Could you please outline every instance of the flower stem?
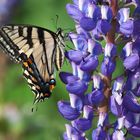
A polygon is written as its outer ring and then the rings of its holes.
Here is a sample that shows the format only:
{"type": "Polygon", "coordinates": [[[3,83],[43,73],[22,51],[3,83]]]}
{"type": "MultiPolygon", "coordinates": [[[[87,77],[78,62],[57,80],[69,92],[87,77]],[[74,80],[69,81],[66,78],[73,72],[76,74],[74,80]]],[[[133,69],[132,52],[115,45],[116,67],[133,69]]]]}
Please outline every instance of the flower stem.
{"type": "MultiPolygon", "coordinates": [[[[111,95],[111,80],[112,76],[104,76],[103,79],[104,82],[106,86],[105,86],[104,90],[104,94],[106,98],[104,100],[100,105],[98,108],[99,113],[104,112],[104,113],[108,112],[109,103],[109,99],[111,95]]],[[[114,45],[115,41],[115,37],[116,29],[117,23],[118,25],[116,18],[115,20],[116,13],[117,15],[118,5],[118,0],[112,0],[110,4],[111,10],[112,8],[113,16],[114,17],[111,22],[112,27],[110,31],[108,32],[106,37],[107,39],[107,43],[113,43],[114,45]]]]}

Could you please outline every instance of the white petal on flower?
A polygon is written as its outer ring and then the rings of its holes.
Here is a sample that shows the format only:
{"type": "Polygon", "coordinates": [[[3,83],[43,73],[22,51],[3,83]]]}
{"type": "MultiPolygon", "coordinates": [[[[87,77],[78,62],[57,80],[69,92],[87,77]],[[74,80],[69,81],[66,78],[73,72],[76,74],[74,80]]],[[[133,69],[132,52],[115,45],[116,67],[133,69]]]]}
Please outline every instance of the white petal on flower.
{"type": "Polygon", "coordinates": [[[132,53],[132,42],[128,42],[124,47],[124,49],[126,53],[126,57],[130,56],[132,53]]]}
{"type": "Polygon", "coordinates": [[[113,133],[112,140],[125,140],[125,139],[123,131],[119,130],[117,130],[113,133]]]}
{"type": "Polygon", "coordinates": [[[109,6],[103,5],[101,7],[101,11],[102,19],[107,19],[108,7],[109,6]]]}
{"type": "Polygon", "coordinates": [[[122,94],[117,93],[119,92],[113,91],[113,95],[116,101],[119,105],[122,105],[123,99],[122,98],[122,94]]]}
{"type": "Polygon", "coordinates": [[[77,36],[77,34],[71,33],[69,35],[76,49],[78,49],[77,36]]]}
{"type": "Polygon", "coordinates": [[[87,16],[91,18],[93,18],[93,14],[95,9],[95,5],[94,4],[90,4],[89,2],[88,7],[88,11],[87,16]]]}
{"type": "Polygon", "coordinates": [[[94,46],[95,46],[95,41],[92,39],[88,39],[88,52],[92,54],[94,46]]]}
{"type": "Polygon", "coordinates": [[[103,124],[107,116],[107,114],[105,113],[100,113],[99,116],[98,122],[98,126],[103,126],[103,124]]]}
{"type": "Polygon", "coordinates": [[[101,77],[99,75],[95,75],[94,74],[93,79],[94,88],[99,89],[100,87],[101,77]]]}
{"type": "Polygon", "coordinates": [[[84,73],[82,70],[81,70],[79,66],[77,66],[78,76],[82,81],[84,73]]]}
{"type": "Polygon", "coordinates": [[[118,82],[117,83],[116,89],[117,91],[122,89],[123,84],[118,82]]]}
{"type": "Polygon", "coordinates": [[[140,114],[136,113],[135,113],[134,117],[135,115],[135,122],[136,124],[140,122],[140,114]]]}
{"type": "Polygon", "coordinates": [[[73,75],[77,76],[77,65],[73,62],[71,62],[72,67],[73,71],[73,75]]]}
{"type": "Polygon", "coordinates": [[[113,47],[113,44],[111,43],[107,43],[105,47],[105,56],[109,56],[110,58],[111,54],[111,51],[113,47]]]}
{"type": "Polygon", "coordinates": [[[67,136],[70,140],[71,138],[72,130],[72,126],[68,124],[65,124],[67,136]]]}
{"type": "Polygon", "coordinates": [[[120,77],[118,77],[115,81],[113,86],[113,90],[118,92],[119,91],[120,92],[122,90],[124,82],[124,77],[122,76],[120,77]]]}
{"type": "Polygon", "coordinates": [[[82,12],[84,4],[86,0],[79,0],[79,8],[82,12]]]}
{"type": "Polygon", "coordinates": [[[117,129],[122,129],[124,125],[124,123],[125,117],[124,116],[119,118],[118,119],[118,124],[117,129]]]}
{"type": "Polygon", "coordinates": [[[124,8],[124,13],[123,11],[124,17],[124,22],[125,22],[129,19],[130,9],[131,8],[124,8]]]}
{"type": "Polygon", "coordinates": [[[84,118],[88,119],[88,116],[90,112],[92,109],[92,107],[87,105],[85,105],[83,109],[83,118],[84,118]]]}
{"type": "Polygon", "coordinates": [[[120,15],[119,23],[121,24],[121,23],[125,22],[129,19],[130,9],[131,8],[121,8],[118,12],[120,15]]]}
{"type": "Polygon", "coordinates": [[[76,108],[76,101],[77,101],[79,97],[77,95],[73,94],[69,94],[71,107],[76,108]]]}

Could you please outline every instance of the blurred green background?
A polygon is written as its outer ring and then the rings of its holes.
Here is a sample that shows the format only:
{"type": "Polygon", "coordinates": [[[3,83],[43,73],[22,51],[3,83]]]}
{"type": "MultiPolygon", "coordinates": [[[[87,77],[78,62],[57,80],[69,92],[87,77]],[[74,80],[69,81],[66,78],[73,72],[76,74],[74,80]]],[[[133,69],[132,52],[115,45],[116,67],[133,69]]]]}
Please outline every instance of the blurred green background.
{"type": "MultiPolygon", "coordinates": [[[[8,57],[5,58],[5,54],[1,54],[0,59],[1,57],[0,70],[0,128],[0,140],[58,140],[62,140],[62,135],[65,130],[65,126],[63,125],[67,122],[59,115],[57,108],[57,102],[63,99],[63,100],[68,98],[68,95],[65,89],[65,85],[62,83],[58,77],[58,73],[56,73],[56,77],[57,85],[53,92],[53,96],[49,100],[45,100],[43,103],[39,103],[37,107],[37,111],[31,112],[34,96],[27,84],[26,80],[23,78],[22,74],[23,72],[20,65],[15,64],[7,59],[8,57]]],[[[67,14],[65,9],[66,3],[71,2],[70,0],[21,0],[18,4],[13,10],[14,10],[11,18],[10,23],[17,24],[31,24],[47,28],[55,32],[56,30],[56,25],[55,23],[57,14],[59,17],[57,24],[58,27],[65,28],[70,28],[74,27],[73,22],[67,14]]],[[[65,63],[61,71],[65,70],[69,66],[65,63]]]]}

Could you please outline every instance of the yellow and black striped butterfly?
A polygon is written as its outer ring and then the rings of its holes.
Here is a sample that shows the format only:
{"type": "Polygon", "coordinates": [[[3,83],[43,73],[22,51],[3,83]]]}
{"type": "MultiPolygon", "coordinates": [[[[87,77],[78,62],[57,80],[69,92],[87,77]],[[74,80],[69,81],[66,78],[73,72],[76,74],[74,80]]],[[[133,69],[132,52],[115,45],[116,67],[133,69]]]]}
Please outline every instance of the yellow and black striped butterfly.
{"type": "Polygon", "coordinates": [[[62,30],[59,28],[56,33],[53,32],[47,29],[42,28],[42,27],[23,25],[7,25],[0,27],[0,48],[2,48],[10,57],[12,59],[19,63],[21,63],[24,70],[23,74],[27,80],[32,90],[35,94],[35,102],[38,102],[45,99],[50,97],[52,89],[53,89],[56,83],[54,76],[54,69],[60,70],[63,64],[64,58],[64,46],[65,48],[64,39],[64,35],[62,34],[62,30]]]}

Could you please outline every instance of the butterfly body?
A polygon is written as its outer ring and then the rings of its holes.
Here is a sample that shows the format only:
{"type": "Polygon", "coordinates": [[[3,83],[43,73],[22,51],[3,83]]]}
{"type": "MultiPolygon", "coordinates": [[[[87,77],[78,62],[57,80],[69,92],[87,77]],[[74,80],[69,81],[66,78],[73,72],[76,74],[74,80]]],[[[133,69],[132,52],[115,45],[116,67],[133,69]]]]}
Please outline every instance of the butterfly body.
{"type": "Polygon", "coordinates": [[[52,90],[56,84],[54,77],[54,72],[55,68],[58,70],[60,70],[63,64],[64,58],[64,49],[65,45],[63,39],[64,41],[64,38],[60,29],[55,33],[47,29],[41,28],[41,27],[22,25],[5,25],[7,26],[2,26],[0,29],[0,47],[13,59],[17,62],[22,64],[23,70],[24,70],[23,74],[27,80],[28,83],[32,90],[35,94],[36,95],[35,99],[35,103],[46,98],[49,98],[52,90]]]}

